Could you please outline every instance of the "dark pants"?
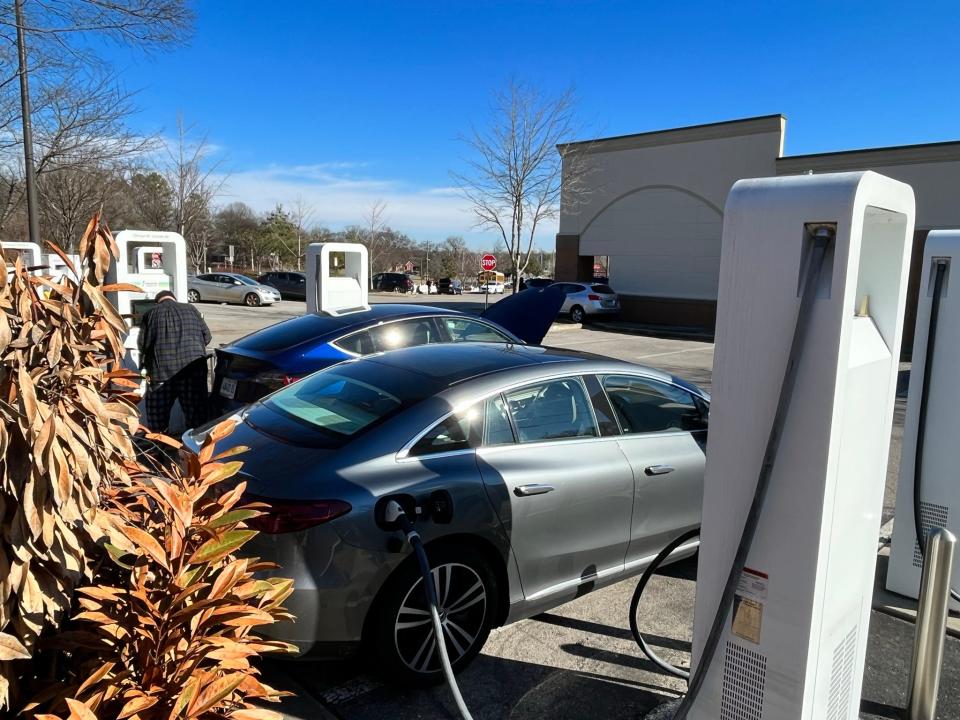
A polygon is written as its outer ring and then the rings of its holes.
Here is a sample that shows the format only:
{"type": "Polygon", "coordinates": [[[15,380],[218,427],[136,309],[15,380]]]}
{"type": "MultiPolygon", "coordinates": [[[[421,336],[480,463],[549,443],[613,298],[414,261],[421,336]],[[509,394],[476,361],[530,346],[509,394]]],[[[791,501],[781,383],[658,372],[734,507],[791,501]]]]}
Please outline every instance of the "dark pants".
{"type": "Polygon", "coordinates": [[[170,413],[175,401],[179,400],[185,416],[187,427],[194,428],[204,424],[208,417],[207,359],[201,358],[192,362],[167,381],[155,384],[149,382],[145,397],[146,425],[152,432],[166,432],[169,425],[170,413]]]}

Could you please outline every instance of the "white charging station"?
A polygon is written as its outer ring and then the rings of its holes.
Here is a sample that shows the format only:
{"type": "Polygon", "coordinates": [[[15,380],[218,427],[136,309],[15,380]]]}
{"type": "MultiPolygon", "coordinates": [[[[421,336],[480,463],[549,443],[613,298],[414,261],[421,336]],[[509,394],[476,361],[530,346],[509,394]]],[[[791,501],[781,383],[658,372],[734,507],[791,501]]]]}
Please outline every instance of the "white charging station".
{"type": "MultiPolygon", "coordinates": [[[[960,355],[960,293],[950,292],[952,265],[960,260],[960,230],[931,231],[926,239],[921,276],[908,396],[901,452],[901,461],[891,551],[886,584],[888,590],[913,598],[919,595],[923,558],[917,540],[915,517],[915,465],[921,416],[920,409],[924,380],[929,371],[926,364],[938,265],[942,267],[942,279],[928,382],[930,388],[926,400],[919,506],[923,536],[933,527],[943,527],[956,534],[960,531],[960,485],[955,474],[960,462],[960,418],[957,413],[960,390],[954,375],[960,355]]],[[[954,556],[953,578],[960,578],[960,556],[954,556]]],[[[960,610],[960,604],[951,601],[951,610],[960,610]]]]}
{"type": "Polygon", "coordinates": [[[687,717],[699,720],[844,720],[858,718],[886,466],[893,410],[915,210],[911,187],[872,172],[741,180],[732,188],[725,209],[711,409],[693,643],[693,674],[704,672],[704,681],[687,717]],[[714,657],[705,669],[699,666],[753,498],[790,353],[806,272],[817,227],[836,233],[827,248],[803,346],[796,361],[796,380],[757,531],[714,657]]]}
{"type": "MultiPolygon", "coordinates": [[[[51,277],[58,278],[67,275],[74,279],[76,279],[67,264],[61,256],[56,253],[47,253],[45,264],[48,268],[47,272],[51,277]]],[[[79,255],[67,255],[67,257],[72,264],[75,271],[79,272],[81,260],[79,255]]]]}
{"type": "Polygon", "coordinates": [[[125,364],[131,369],[139,371],[140,360],[137,348],[139,318],[153,305],[156,294],[163,290],[170,290],[180,302],[188,302],[186,245],[183,237],[176,233],[151,231],[123,230],[114,237],[118,247],[118,258],[111,266],[106,277],[106,283],[128,283],[141,288],[143,292],[122,291],[107,293],[108,298],[123,316],[127,316],[130,330],[124,344],[126,351],[125,364]]]}
{"type": "MultiPolygon", "coordinates": [[[[2,243],[2,249],[8,272],[8,276],[12,271],[12,267],[17,257],[20,257],[25,267],[37,267],[44,264],[40,246],[36,243],[25,241],[11,241],[2,243]]],[[[31,274],[39,275],[45,272],[39,268],[30,272],[31,274]]]]}
{"type": "Polygon", "coordinates": [[[306,304],[308,313],[324,312],[336,315],[368,308],[369,269],[367,248],[363,245],[355,243],[310,243],[306,250],[306,304]],[[343,269],[335,273],[332,269],[332,259],[335,254],[338,258],[341,254],[344,260],[343,269]]]}

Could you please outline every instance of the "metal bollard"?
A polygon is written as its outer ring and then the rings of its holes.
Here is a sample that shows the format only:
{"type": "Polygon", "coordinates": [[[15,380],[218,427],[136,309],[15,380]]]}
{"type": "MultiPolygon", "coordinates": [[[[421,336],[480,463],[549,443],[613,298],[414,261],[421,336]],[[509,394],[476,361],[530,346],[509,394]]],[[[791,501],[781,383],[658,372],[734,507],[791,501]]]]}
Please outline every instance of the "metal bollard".
{"type": "Polygon", "coordinates": [[[908,720],[935,720],[936,709],[950,597],[951,576],[956,537],[944,528],[934,528],[928,533],[925,550],[917,618],[908,707],[908,720]]]}

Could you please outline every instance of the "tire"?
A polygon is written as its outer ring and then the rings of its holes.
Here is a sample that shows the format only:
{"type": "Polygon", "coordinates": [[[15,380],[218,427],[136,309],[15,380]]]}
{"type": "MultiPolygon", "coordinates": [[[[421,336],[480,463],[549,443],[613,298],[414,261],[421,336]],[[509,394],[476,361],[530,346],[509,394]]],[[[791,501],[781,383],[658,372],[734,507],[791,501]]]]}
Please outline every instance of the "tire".
{"type": "Polygon", "coordinates": [[[582,307],[578,305],[574,305],[570,311],[570,320],[575,323],[584,323],[586,316],[584,311],[582,307]]]}
{"type": "Polygon", "coordinates": [[[255,307],[259,306],[263,303],[260,297],[257,293],[252,292],[247,294],[244,298],[244,304],[248,306],[255,307]]]}
{"type": "Polygon", "coordinates": [[[198,303],[201,301],[201,297],[198,291],[194,289],[188,289],[188,298],[189,302],[194,303],[198,303]]]}
{"type": "MultiPolygon", "coordinates": [[[[435,644],[432,623],[426,613],[427,603],[416,558],[410,557],[398,568],[381,589],[368,617],[367,652],[384,678],[392,684],[434,685],[444,680],[435,644]],[[413,625],[405,628],[397,628],[401,624],[413,625]]],[[[497,613],[497,583],[495,574],[482,554],[468,545],[429,546],[426,553],[437,584],[449,656],[455,672],[462,670],[477,656],[486,641],[497,613]],[[447,610],[452,607],[455,611],[448,615],[447,610]]]]}

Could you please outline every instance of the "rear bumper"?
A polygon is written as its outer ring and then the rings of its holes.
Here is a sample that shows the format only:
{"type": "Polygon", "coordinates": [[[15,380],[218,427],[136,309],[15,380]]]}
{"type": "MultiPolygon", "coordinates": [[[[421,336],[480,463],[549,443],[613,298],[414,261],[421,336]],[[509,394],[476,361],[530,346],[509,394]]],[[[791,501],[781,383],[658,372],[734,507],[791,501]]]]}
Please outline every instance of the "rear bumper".
{"type": "Polygon", "coordinates": [[[283,605],[297,618],[292,622],[282,622],[258,628],[259,634],[296,645],[300,655],[335,657],[353,653],[360,647],[366,616],[380,586],[402,555],[392,556],[366,551],[344,542],[330,525],[317,527],[305,532],[276,535],[259,534],[243,548],[246,554],[279,564],[277,569],[258,573],[259,577],[293,578],[295,589],[283,605]]]}
{"type": "Polygon", "coordinates": [[[616,315],[620,313],[621,309],[619,305],[612,307],[604,307],[595,305],[591,302],[586,305],[582,306],[586,314],[593,315],[616,315]]]}

